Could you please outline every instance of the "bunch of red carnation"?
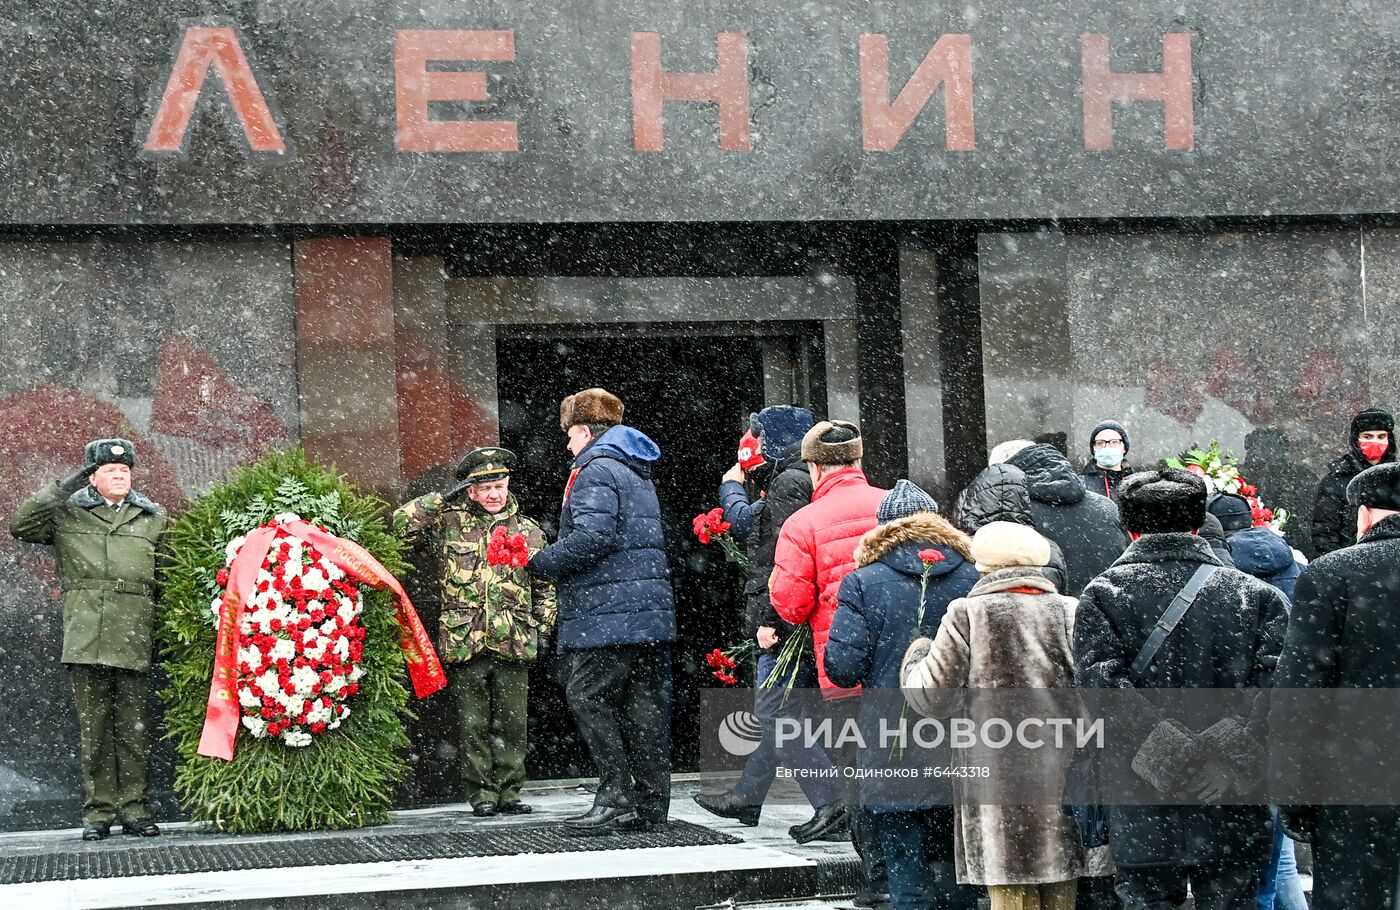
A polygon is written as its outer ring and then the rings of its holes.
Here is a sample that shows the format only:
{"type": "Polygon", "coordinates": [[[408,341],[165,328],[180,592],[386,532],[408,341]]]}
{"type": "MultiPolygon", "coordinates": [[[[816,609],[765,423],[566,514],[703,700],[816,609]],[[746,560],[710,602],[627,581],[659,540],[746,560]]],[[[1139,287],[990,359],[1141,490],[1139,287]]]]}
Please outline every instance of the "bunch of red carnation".
{"type": "Polygon", "coordinates": [[[701,544],[710,544],[713,537],[718,537],[729,532],[732,524],[724,520],[724,514],[723,509],[718,507],[696,516],[693,520],[693,531],[701,544]]]}
{"type": "Polygon", "coordinates": [[[530,558],[525,533],[510,534],[505,525],[497,525],[488,542],[486,555],[488,564],[494,566],[503,566],[513,568],[524,568],[528,563],[530,558]]]}
{"type": "Polygon", "coordinates": [[[719,648],[715,648],[705,656],[706,663],[712,668],[712,675],[726,685],[737,685],[738,679],[731,671],[737,669],[737,662],[734,657],[719,648]]]}

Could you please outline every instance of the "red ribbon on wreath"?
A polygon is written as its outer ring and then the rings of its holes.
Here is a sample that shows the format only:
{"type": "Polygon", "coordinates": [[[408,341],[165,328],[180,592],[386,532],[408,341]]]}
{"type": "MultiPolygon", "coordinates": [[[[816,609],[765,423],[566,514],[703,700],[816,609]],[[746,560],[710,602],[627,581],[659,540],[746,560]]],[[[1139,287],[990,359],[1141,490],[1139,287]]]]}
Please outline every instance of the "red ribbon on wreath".
{"type": "MultiPolygon", "coordinates": [[[[240,714],[237,692],[237,652],[243,608],[255,588],[257,575],[276,534],[274,526],[255,529],[247,537],[231,565],[217,632],[214,670],[198,754],[232,761],[240,714]]],[[[317,549],[357,583],[393,592],[400,631],[400,642],[417,698],[426,698],[447,684],[444,671],[426,630],[401,584],[371,553],[357,543],[336,536],[302,519],[280,525],[285,531],[317,549]]]]}

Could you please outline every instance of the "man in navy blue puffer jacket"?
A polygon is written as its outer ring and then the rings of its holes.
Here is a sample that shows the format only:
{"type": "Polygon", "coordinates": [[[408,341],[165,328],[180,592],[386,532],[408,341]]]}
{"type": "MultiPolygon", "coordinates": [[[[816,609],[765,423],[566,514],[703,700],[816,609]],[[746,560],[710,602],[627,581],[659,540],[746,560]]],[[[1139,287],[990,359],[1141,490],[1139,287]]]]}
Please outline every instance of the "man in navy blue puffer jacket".
{"type": "MultiPolygon", "coordinates": [[[[900,480],[881,503],[877,514],[880,524],[862,538],[854,554],[858,567],[843,579],[826,651],[827,672],[838,686],[898,690],[903,652],[917,637],[934,635],[949,604],[969,592],[978,579],[968,537],[936,513],[937,503],[908,480],[900,480]],[[919,553],[935,549],[937,556],[926,564],[919,553]],[[921,594],[924,602],[923,616],[918,616],[921,594]]],[[[934,906],[965,910],[976,907],[979,889],[957,885],[953,867],[953,817],[951,785],[934,805],[889,805],[887,788],[862,784],[861,807],[873,818],[887,863],[891,901],[896,910],[934,906]]],[[[869,746],[858,759],[861,768],[878,768],[888,764],[890,750],[881,747],[878,731],[882,714],[889,722],[888,698],[862,704],[860,727],[869,746]]]]}
{"type": "Polygon", "coordinates": [[[650,473],[661,451],[648,436],[622,424],[623,403],[608,391],[595,387],[563,399],[560,420],[575,458],[565,491],[557,541],[537,554],[527,566],[531,574],[556,583],[558,649],[572,661],[565,694],[601,779],[593,807],[583,815],[565,822],[574,832],[590,834],[642,829],[666,821],[670,796],[671,647],[676,637],[675,611],[659,504],[650,473]]]}

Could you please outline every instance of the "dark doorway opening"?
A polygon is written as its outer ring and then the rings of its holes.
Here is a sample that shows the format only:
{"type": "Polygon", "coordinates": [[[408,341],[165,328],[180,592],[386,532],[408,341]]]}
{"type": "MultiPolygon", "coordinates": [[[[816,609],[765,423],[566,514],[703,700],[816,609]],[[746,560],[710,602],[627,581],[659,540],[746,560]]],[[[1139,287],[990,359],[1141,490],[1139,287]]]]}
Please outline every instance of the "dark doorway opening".
{"type": "MultiPolygon", "coordinates": [[[[558,404],[566,394],[599,385],[623,398],[625,423],[649,435],[662,449],[654,478],[662,507],[680,632],[674,658],[673,761],[677,772],[695,768],[699,732],[681,720],[693,714],[700,690],[712,682],[701,658],[708,649],[737,642],[742,632],[739,569],[725,563],[718,545],[701,546],[690,531],[693,516],[718,504],[717,491],[721,476],[734,462],[737,441],[749,414],[764,406],[762,342],[758,336],[672,335],[635,326],[633,335],[581,336],[577,331],[552,337],[524,333],[498,341],[498,394],[501,443],[519,454],[524,468],[511,486],[525,513],[540,520],[552,537],[556,529],[563,486],[572,459],[558,424],[558,404]]],[[[531,672],[528,772],[532,779],[593,776],[592,763],[579,739],[549,658],[537,662],[531,672]]]]}

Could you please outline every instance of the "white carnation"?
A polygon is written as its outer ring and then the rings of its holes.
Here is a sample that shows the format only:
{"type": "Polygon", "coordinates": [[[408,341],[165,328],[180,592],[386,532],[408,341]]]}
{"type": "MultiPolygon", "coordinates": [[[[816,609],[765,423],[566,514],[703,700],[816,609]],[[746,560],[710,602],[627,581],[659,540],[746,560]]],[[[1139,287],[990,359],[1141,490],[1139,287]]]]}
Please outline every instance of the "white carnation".
{"type": "Polygon", "coordinates": [[[246,535],[242,535],[230,541],[226,546],[225,552],[226,554],[226,565],[231,565],[238,551],[246,541],[246,535]]]}
{"type": "MultiPolygon", "coordinates": [[[[302,666],[292,671],[290,681],[300,695],[310,695],[313,686],[320,680],[317,672],[310,667],[302,666]]],[[[297,710],[298,714],[303,712],[297,710]]]]}
{"type": "Polygon", "coordinates": [[[293,729],[283,734],[281,738],[286,745],[294,747],[303,747],[310,744],[312,740],[311,734],[298,729],[293,729]]]}
{"type": "Polygon", "coordinates": [[[242,723],[254,737],[261,738],[265,737],[266,723],[261,717],[243,716],[242,723]]]}
{"type": "Polygon", "coordinates": [[[296,649],[294,644],[288,639],[279,639],[274,645],[271,651],[271,656],[273,661],[281,659],[291,661],[296,657],[296,649]]]}

